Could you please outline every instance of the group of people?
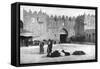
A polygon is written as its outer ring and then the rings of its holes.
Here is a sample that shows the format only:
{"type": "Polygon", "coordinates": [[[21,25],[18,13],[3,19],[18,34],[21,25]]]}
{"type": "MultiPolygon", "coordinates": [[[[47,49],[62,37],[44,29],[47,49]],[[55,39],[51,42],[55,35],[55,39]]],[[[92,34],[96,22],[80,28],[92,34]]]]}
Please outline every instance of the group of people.
{"type": "MultiPolygon", "coordinates": [[[[52,51],[53,41],[49,39],[47,43],[48,47],[47,48],[47,56],[49,56],[52,51]]],[[[43,54],[44,52],[44,42],[40,42],[40,54],[43,54]]]]}

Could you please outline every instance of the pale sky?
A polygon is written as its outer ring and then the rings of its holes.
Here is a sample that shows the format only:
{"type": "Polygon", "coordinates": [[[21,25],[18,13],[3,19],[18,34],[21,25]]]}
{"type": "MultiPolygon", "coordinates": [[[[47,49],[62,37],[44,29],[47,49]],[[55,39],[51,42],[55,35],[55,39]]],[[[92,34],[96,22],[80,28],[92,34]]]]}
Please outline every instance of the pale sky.
{"type": "Polygon", "coordinates": [[[85,13],[86,14],[90,14],[95,15],[95,10],[87,9],[82,9],[68,8],[60,8],[52,7],[48,7],[34,6],[21,6],[20,8],[21,16],[21,20],[23,20],[23,9],[28,10],[26,11],[32,10],[32,12],[37,11],[38,13],[41,9],[42,12],[44,12],[49,15],[54,15],[61,16],[59,15],[72,16],[78,16],[80,13],[80,15],[85,13]]]}

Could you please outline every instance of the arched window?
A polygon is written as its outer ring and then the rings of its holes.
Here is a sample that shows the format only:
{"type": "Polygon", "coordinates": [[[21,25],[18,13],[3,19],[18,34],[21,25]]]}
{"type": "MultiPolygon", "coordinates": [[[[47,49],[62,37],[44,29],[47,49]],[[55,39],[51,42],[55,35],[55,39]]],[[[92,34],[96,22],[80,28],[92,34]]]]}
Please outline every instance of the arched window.
{"type": "Polygon", "coordinates": [[[23,28],[23,23],[21,19],[20,22],[20,28],[23,28]]]}

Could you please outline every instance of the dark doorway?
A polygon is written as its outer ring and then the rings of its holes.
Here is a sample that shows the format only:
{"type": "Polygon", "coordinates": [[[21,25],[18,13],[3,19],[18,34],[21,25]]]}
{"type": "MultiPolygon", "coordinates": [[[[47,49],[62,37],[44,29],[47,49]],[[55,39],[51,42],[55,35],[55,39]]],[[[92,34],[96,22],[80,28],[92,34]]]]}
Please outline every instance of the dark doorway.
{"type": "Polygon", "coordinates": [[[60,34],[60,43],[66,43],[67,35],[68,34],[60,34]]]}
{"type": "Polygon", "coordinates": [[[27,36],[29,37],[24,36],[20,36],[20,46],[25,46],[32,45],[32,41],[29,41],[29,39],[32,39],[32,36],[27,36]]]}

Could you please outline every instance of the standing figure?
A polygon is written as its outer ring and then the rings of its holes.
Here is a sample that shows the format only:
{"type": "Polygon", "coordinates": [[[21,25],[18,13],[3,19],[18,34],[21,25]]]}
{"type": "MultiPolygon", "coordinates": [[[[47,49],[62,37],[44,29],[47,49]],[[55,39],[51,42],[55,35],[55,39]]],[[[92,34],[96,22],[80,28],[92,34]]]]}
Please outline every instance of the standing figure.
{"type": "Polygon", "coordinates": [[[44,54],[44,42],[40,42],[40,54],[44,54]]]}
{"type": "Polygon", "coordinates": [[[50,55],[52,51],[52,47],[53,45],[52,40],[49,39],[48,42],[47,54],[47,56],[51,56],[50,55]]]}

